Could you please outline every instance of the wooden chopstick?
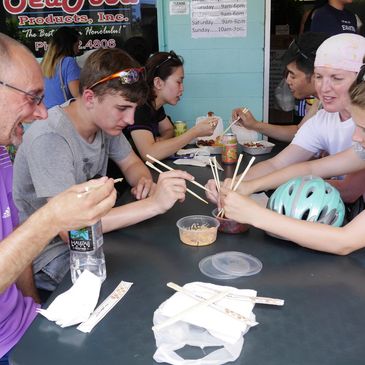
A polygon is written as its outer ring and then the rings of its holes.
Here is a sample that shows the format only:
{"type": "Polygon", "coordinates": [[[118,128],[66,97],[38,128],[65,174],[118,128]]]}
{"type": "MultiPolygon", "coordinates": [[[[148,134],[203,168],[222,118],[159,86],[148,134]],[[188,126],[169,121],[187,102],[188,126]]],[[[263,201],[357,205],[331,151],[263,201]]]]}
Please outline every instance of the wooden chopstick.
{"type": "Polygon", "coordinates": [[[233,188],[235,179],[237,175],[240,165],[241,162],[243,157],[243,154],[240,154],[238,158],[238,159],[234,173],[231,183],[230,188],[231,189],[233,188]]]}
{"type": "Polygon", "coordinates": [[[218,185],[218,191],[220,191],[220,182],[218,170],[218,166],[216,156],[213,157],[214,165],[214,166],[216,174],[218,185]]]}
{"type": "MultiPolygon", "coordinates": [[[[148,153],[146,156],[146,157],[155,162],[159,164],[167,169],[171,171],[174,171],[174,169],[160,161],[152,156],[151,157],[148,153]]],[[[208,192],[212,193],[211,191],[201,184],[194,180],[189,180],[191,183],[199,187],[208,192]]]]}
{"type": "MultiPolygon", "coordinates": [[[[227,295],[227,298],[235,299],[237,300],[250,301],[255,303],[256,304],[262,304],[271,305],[282,306],[285,304],[285,300],[281,299],[273,298],[269,297],[265,297],[255,296],[257,297],[252,296],[248,296],[237,294],[235,294],[231,293],[227,295]]],[[[210,291],[215,293],[219,293],[221,291],[211,288],[212,287],[207,287],[200,284],[196,284],[203,289],[206,289],[210,291]]]]}
{"type": "Polygon", "coordinates": [[[236,123],[240,120],[240,117],[239,117],[236,119],[231,123],[229,125],[221,134],[222,136],[236,123]]]}
{"type": "Polygon", "coordinates": [[[249,169],[253,163],[255,159],[255,158],[256,157],[252,156],[245,170],[244,171],[241,175],[238,181],[235,186],[234,185],[233,191],[236,191],[239,186],[241,183],[243,179],[247,173],[249,169]]]}
{"type": "MultiPolygon", "coordinates": [[[[198,199],[207,204],[209,204],[209,203],[194,192],[187,188],[186,191],[198,199]]],[[[158,168],[151,163],[150,161],[145,161],[146,165],[151,168],[160,173],[163,173],[163,171],[158,168]]]]}
{"type": "Polygon", "coordinates": [[[210,157],[209,160],[209,161],[213,176],[217,189],[218,192],[220,190],[220,186],[219,177],[216,176],[216,174],[215,169],[213,165],[213,161],[210,157]]]}
{"type": "MultiPolygon", "coordinates": [[[[94,184],[96,185],[92,185],[86,186],[84,191],[80,193],[77,194],[77,197],[80,198],[84,196],[89,194],[91,191],[99,188],[104,185],[94,184]]],[[[118,179],[114,179],[114,184],[120,182],[121,182],[125,179],[123,178],[116,178],[118,179]]]]}
{"type": "MultiPolygon", "coordinates": [[[[243,179],[247,173],[249,169],[253,163],[255,159],[255,158],[253,155],[252,157],[243,173],[241,175],[239,179],[233,189],[233,191],[236,191],[243,179]]],[[[223,208],[218,212],[217,217],[223,217],[224,215],[224,208],[223,208]]],[[[232,185],[231,183],[231,187],[232,189],[232,185]]]]}
{"type": "MultiPolygon", "coordinates": [[[[230,317],[239,321],[242,321],[246,323],[251,326],[254,326],[258,324],[258,322],[253,321],[244,316],[243,315],[228,308],[222,307],[216,304],[212,303],[208,306],[220,312],[229,316],[230,317]]],[[[200,302],[204,302],[205,298],[194,293],[189,290],[178,285],[172,282],[167,283],[168,287],[173,289],[178,292],[180,292],[200,302]]]]}
{"type": "Polygon", "coordinates": [[[182,319],[188,314],[198,309],[206,307],[213,303],[214,303],[220,300],[229,294],[228,288],[227,291],[223,291],[214,295],[209,298],[190,307],[189,307],[182,311],[171,317],[165,321],[157,325],[152,327],[152,330],[156,330],[157,331],[162,329],[173,324],[182,319]]]}

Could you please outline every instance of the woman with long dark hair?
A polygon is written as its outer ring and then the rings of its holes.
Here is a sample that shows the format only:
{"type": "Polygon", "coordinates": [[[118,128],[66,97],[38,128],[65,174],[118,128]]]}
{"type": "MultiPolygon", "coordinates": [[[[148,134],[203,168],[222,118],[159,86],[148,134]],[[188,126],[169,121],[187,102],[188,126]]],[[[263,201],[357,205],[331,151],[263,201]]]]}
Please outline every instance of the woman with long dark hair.
{"type": "Polygon", "coordinates": [[[146,70],[146,79],[150,89],[148,100],[146,104],[136,109],[135,118],[135,123],[127,127],[124,131],[125,135],[135,147],[142,159],[147,160],[146,155],[149,154],[159,159],[165,158],[173,154],[193,140],[194,138],[212,135],[217,124],[217,119],[213,117],[205,119],[179,136],[174,137],[174,132],[173,125],[169,117],[165,113],[163,106],[166,104],[175,105],[179,102],[184,90],[183,85],[184,76],[183,59],[172,51],[168,52],[157,52],[148,59],[145,66],[146,70]]]}

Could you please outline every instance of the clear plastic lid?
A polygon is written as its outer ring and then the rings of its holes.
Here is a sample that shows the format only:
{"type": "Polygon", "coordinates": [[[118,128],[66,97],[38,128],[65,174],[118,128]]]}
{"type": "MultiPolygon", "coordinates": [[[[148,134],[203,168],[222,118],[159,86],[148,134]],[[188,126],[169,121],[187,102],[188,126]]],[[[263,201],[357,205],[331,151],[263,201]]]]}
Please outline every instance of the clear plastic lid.
{"type": "Polygon", "coordinates": [[[262,262],[255,257],[241,252],[233,251],[229,251],[216,254],[212,256],[211,263],[215,270],[216,270],[227,275],[239,277],[242,276],[248,276],[256,274],[261,271],[262,267],[262,262]]]}
{"type": "Polygon", "coordinates": [[[202,273],[207,276],[216,279],[226,280],[238,278],[239,276],[235,275],[231,275],[223,272],[217,269],[213,266],[212,261],[213,256],[208,256],[204,258],[199,262],[199,268],[202,273]]]}

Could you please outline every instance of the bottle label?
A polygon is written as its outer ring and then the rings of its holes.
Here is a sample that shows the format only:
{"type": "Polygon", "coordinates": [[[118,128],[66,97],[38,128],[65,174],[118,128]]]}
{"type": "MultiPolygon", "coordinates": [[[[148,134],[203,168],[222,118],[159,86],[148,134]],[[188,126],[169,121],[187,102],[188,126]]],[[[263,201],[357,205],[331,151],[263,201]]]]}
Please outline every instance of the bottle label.
{"type": "Polygon", "coordinates": [[[69,231],[69,246],[72,251],[83,252],[89,252],[97,249],[103,244],[103,240],[101,220],[92,226],[81,228],[83,229],[69,231]]]}

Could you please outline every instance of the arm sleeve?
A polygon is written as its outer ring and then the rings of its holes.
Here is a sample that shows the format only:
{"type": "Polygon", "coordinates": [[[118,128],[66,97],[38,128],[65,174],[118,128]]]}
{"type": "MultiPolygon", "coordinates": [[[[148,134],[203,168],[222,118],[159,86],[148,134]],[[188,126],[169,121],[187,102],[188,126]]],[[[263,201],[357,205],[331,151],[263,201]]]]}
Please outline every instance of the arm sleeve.
{"type": "Polygon", "coordinates": [[[68,144],[64,138],[54,133],[50,133],[37,137],[32,143],[27,152],[27,157],[29,170],[37,197],[44,198],[53,197],[76,183],[73,160],[73,156],[68,144]]]}
{"type": "Polygon", "coordinates": [[[71,57],[66,57],[63,62],[62,65],[62,71],[64,82],[68,84],[70,82],[75,80],[79,80],[80,76],[80,69],[75,59],[71,57]]]}
{"type": "Polygon", "coordinates": [[[323,144],[321,140],[321,134],[318,128],[317,114],[311,118],[299,128],[292,142],[292,144],[296,145],[302,148],[315,154],[323,150],[323,144]]]}
{"type": "Polygon", "coordinates": [[[129,155],[132,150],[132,148],[130,144],[124,135],[124,134],[119,135],[121,136],[111,138],[108,154],[110,159],[111,159],[115,162],[121,161],[125,159],[129,155]]]}

